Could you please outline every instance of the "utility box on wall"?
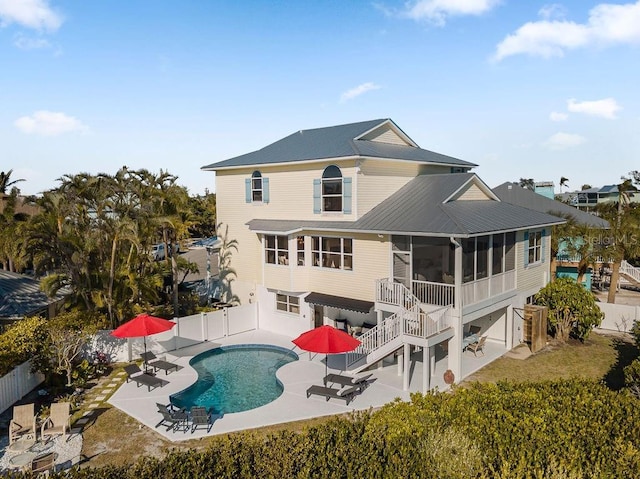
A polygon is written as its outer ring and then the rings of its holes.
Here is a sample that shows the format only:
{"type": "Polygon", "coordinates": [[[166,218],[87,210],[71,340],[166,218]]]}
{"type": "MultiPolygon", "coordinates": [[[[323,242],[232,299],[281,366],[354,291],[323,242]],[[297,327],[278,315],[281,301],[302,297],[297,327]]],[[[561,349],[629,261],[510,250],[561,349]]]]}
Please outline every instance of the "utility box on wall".
{"type": "Polygon", "coordinates": [[[529,344],[531,352],[534,353],[545,347],[547,334],[547,321],[548,311],[548,307],[528,304],[524,308],[524,341],[529,344]]]}

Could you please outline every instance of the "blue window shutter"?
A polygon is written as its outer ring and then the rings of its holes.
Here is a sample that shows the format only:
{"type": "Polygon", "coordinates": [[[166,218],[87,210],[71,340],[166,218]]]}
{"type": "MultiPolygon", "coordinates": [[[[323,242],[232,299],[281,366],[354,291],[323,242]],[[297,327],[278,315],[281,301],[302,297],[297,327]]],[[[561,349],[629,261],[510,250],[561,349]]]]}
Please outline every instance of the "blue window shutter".
{"type": "Polygon", "coordinates": [[[249,178],[245,179],[245,202],[247,203],[251,203],[252,201],[251,181],[251,180],[252,179],[249,178]]]}
{"type": "Polygon", "coordinates": [[[545,260],[545,241],[546,231],[544,228],[541,233],[541,261],[544,262],[545,260]]]}
{"type": "Polygon", "coordinates": [[[321,179],[313,179],[313,210],[314,214],[320,214],[322,210],[321,209],[321,179]]]}
{"type": "Polygon", "coordinates": [[[263,196],[263,203],[269,203],[270,199],[269,194],[269,178],[264,178],[263,176],[262,180],[263,196]]]}
{"type": "Polygon", "coordinates": [[[351,214],[352,210],[352,178],[346,177],[343,180],[343,213],[347,214],[351,214]]]}
{"type": "Polygon", "coordinates": [[[528,259],[529,254],[528,249],[529,251],[529,232],[525,230],[524,235],[524,267],[528,266],[528,265],[529,257],[528,259]]]}

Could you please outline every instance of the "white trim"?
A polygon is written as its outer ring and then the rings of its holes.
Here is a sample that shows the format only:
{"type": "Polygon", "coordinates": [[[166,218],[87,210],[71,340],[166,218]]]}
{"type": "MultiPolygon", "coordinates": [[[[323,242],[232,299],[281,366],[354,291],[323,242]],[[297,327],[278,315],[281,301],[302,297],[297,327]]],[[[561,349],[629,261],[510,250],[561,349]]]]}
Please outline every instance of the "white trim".
{"type": "Polygon", "coordinates": [[[359,135],[352,140],[356,141],[362,138],[388,124],[394,132],[413,147],[419,148],[418,144],[414,141],[405,133],[390,119],[385,120],[374,127],[359,135]]]}
{"type": "Polygon", "coordinates": [[[470,173],[472,176],[450,195],[442,201],[442,204],[448,203],[454,199],[462,191],[472,182],[484,193],[492,200],[501,201],[500,199],[475,173],[470,173]]]}

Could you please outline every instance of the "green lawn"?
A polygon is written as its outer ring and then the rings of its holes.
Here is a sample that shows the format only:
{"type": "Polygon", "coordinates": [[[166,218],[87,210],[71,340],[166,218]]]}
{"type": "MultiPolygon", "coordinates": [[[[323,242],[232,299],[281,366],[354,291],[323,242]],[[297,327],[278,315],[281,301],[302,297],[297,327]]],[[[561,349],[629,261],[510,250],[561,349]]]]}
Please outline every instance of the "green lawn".
{"type": "Polygon", "coordinates": [[[638,352],[630,336],[618,334],[606,334],[592,333],[589,338],[583,343],[572,341],[566,344],[551,342],[546,348],[524,360],[503,357],[493,362],[467,378],[465,382],[471,381],[494,382],[501,380],[522,381],[536,381],[559,378],[582,377],[604,380],[611,389],[619,389],[624,386],[623,368],[638,356],[638,352]]]}

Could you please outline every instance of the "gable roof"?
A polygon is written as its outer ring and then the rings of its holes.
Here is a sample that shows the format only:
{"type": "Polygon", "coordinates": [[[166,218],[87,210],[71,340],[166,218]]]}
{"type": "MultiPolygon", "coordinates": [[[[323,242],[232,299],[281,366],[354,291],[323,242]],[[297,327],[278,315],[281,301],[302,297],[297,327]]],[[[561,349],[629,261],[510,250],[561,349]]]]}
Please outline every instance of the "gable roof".
{"type": "Polygon", "coordinates": [[[4,270],[0,270],[0,318],[20,318],[31,315],[36,314],[46,308],[51,304],[61,300],[63,296],[59,295],[52,299],[47,297],[45,293],[40,290],[39,281],[27,276],[11,272],[4,270]]]}
{"type": "Polygon", "coordinates": [[[416,177],[395,193],[375,207],[356,221],[327,221],[315,220],[307,221],[254,219],[248,223],[250,229],[257,232],[272,233],[278,232],[289,234],[305,230],[413,234],[417,235],[466,237],[497,232],[518,230],[564,223],[564,219],[542,212],[535,211],[488,197],[484,200],[462,200],[448,201],[454,193],[471,184],[487,186],[473,173],[425,175],[416,177]]]}
{"type": "Polygon", "coordinates": [[[502,201],[537,211],[552,214],[568,216],[578,223],[588,226],[598,228],[609,228],[609,223],[605,220],[594,215],[558,201],[550,199],[526,188],[521,187],[516,183],[506,182],[492,189],[493,191],[502,201]]]}
{"type": "Polygon", "coordinates": [[[466,167],[470,168],[478,165],[420,148],[390,119],[378,119],[363,122],[306,130],[301,130],[256,151],[205,166],[201,169],[212,171],[241,167],[322,160],[337,158],[369,157],[466,167]],[[387,143],[382,140],[374,140],[366,139],[374,129],[390,128],[404,144],[387,143]]]}

